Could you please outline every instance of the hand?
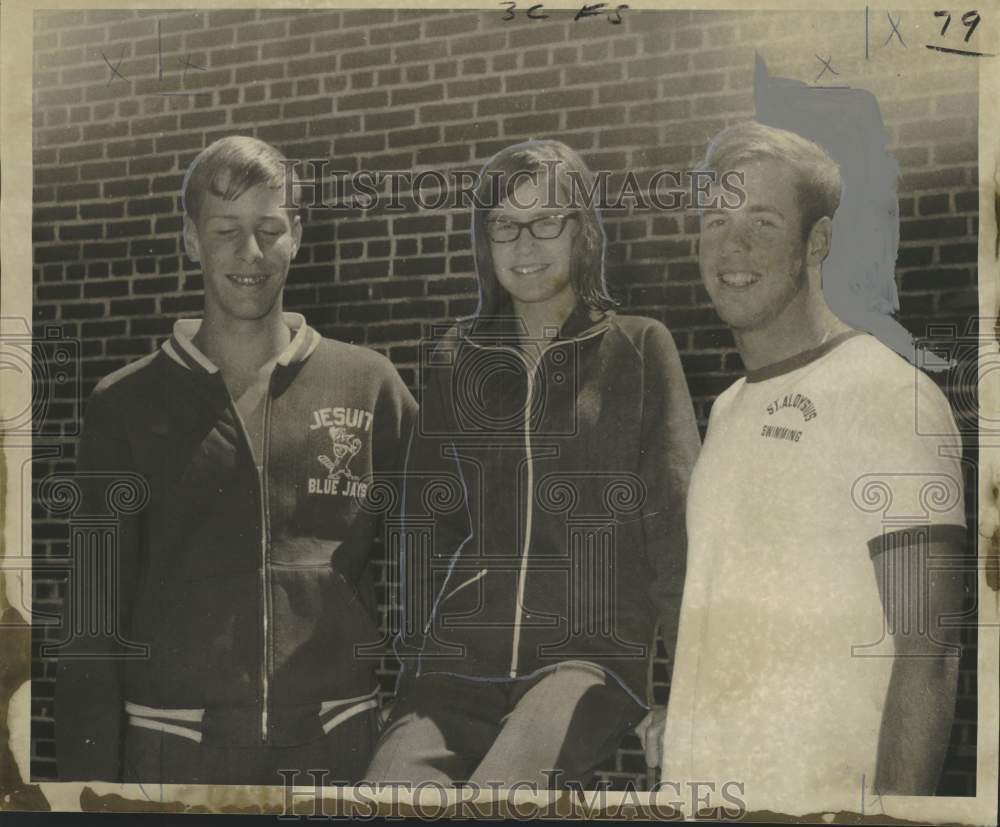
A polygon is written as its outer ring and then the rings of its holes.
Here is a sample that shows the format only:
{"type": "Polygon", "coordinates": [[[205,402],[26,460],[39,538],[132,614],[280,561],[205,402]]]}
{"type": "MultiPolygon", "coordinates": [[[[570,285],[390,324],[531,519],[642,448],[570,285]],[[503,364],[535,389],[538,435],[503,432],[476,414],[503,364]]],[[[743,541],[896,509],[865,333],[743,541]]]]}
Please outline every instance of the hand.
{"type": "Polygon", "coordinates": [[[640,739],[644,750],[646,763],[651,768],[661,766],[661,746],[664,736],[666,721],[666,707],[653,707],[635,728],[634,732],[640,739]]]}

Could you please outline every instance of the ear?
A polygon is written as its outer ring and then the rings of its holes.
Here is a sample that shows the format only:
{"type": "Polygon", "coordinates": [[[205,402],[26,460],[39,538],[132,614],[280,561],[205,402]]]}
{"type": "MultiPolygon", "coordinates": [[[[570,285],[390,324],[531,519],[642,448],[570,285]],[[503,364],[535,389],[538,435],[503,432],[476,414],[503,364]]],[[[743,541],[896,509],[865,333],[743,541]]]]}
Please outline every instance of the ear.
{"type": "Polygon", "coordinates": [[[832,221],[830,217],[824,216],[815,223],[810,231],[807,243],[807,263],[814,265],[820,265],[829,254],[832,242],[832,221]]]}
{"type": "Polygon", "coordinates": [[[183,226],[183,240],[186,253],[189,259],[193,262],[200,263],[200,251],[197,227],[194,222],[189,216],[185,214],[183,226]]]}
{"type": "Polygon", "coordinates": [[[291,224],[292,248],[290,258],[294,260],[300,247],[303,229],[300,217],[297,213],[293,218],[291,224]]]}

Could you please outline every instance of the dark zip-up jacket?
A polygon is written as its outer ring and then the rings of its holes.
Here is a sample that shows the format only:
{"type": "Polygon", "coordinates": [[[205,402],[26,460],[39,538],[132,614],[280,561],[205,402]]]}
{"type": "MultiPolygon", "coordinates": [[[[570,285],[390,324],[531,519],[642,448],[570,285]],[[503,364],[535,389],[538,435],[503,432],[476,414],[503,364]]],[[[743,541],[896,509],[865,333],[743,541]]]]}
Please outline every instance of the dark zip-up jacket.
{"type": "Polygon", "coordinates": [[[647,669],[658,618],[673,627],[683,583],[686,543],[684,520],[687,485],[700,443],[693,408],[673,338],[664,326],[651,318],[592,313],[581,306],[571,315],[556,338],[541,348],[521,342],[509,319],[467,321],[452,329],[424,361],[422,409],[408,464],[405,512],[411,538],[402,571],[408,616],[396,650],[418,664],[408,675],[442,672],[482,679],[517,679],[570,660],[599,665],[645,704],[647,669]]]}
{"type": "Polygon", "coordinates": [[[57,760],[61,779],[121,780],[122,727],[132,724],[231,746],[300,744],[319,737],[347,715],[373,707],[377,657],[357,657],[354,649],[381,641],[369,564],[383,519],[364,505],[366,490],[381,475],[398,480],[416,404],[390,362],[373,351],[322,338],[293,313],[285,316],[295,335],[273,370],[263,412],[264,457],[259,471],[243,423],[218,370],[192,344],[196,324],[181,321],[161,350],[103,379],[88,404],[77,464],[83,499],[77,516],[107,512],[107,492],[116,472],[141,475],[150,489],[147,505],[118,524],[119,638],[104,641],[112,656],[147,645],[147,657],[120,659],[72,659],[73,645],[60,655],[57,683],[57,760]]]}

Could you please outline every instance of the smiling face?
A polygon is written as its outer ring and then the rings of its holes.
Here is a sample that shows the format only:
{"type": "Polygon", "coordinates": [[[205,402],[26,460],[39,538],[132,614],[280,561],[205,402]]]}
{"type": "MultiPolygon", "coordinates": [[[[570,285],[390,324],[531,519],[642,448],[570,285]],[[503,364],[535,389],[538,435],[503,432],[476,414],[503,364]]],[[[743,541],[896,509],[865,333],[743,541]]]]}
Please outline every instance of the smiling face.
{"type": "Polygon", "coordinates": [[[259,185],[249,189],[234,200],[225,200],[209,192],[204,195],[197,221],[186,215],[184,221],[184,239],[189,258],[201,264],[204,281],[206,319],[241,321],[259,321],[281,313],[283,291],[291,261],[297,253],[301,237],[301,225],[297,216],[292,219],[287,210],[281,207],[283,196],[282,190],[259,185]]]}
{"type": "MultiPolygon", "coordinates": [[[[550,239],[536,239],[528,227],[522,227],[519,237],[514,241],[502,243],[490,241],[493,265],[498,281],[511,297],[515,311],[520,313],[523,305],[533,305],[535,310],[549,308],[553,310],[553,320],[566,315],[561,312],[567,307],[571,310],[576,301],[571,279],[572,247],[578,228],[576,218],[566,218],[561,235],[550,239]]],[[[524,223],[548,216],[567,215],[567,209],[544,206],[546,199],[545,179],[541,177],[537,184],[527,180],[514,191],[512,199],[490,213],[486,223],[499,220],[524,223]]]]}
{"type": "Polygon", "coordinates": [[[792,170],[780,161],[767,159],[748,163],[739,168],[744,176],[745,203],[737,210],[706,211],[703,215],[700,242],[700,267],[703,282],[720,318],[738,333],[767,328],[775,320],[796,312],[797,299],[805,294],[808,283],[806,268],[807,243],[803,238],[800,214],[792,170]]]}

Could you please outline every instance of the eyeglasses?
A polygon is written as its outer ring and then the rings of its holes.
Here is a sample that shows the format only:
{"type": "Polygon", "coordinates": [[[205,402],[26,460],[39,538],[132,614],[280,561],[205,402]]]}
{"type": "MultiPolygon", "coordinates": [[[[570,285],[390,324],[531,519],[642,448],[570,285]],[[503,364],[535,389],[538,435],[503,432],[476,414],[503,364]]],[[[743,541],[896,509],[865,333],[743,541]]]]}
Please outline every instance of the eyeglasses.
{"type": "Polygon", "coordinates": [[[567,220],[576,215],[576,211],[569,213],[543,216],[527,222],[519,222],[504,218],[489,219],[486,223],[487,234],[490,240],[496,243],[507,243],[516,241],[524,228],[528,228],[534,238],[540,240],[549,240],[557,238],[562,234],[567,220]]]}

